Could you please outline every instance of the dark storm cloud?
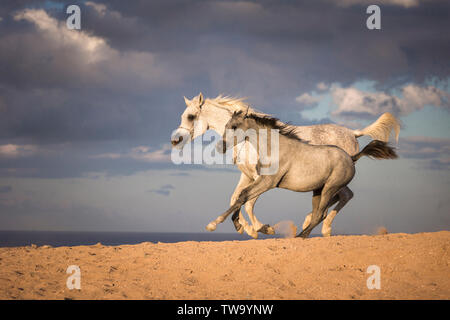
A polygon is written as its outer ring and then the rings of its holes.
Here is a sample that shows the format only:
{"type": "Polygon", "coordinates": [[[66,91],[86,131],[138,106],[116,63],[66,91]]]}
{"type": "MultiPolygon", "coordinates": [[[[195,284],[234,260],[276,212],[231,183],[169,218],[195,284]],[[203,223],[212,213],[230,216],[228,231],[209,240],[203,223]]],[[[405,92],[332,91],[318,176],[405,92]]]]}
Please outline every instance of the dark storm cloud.
{"type": "Polygon", "coordinates": [[[286,71],[286,78],[302,80],[301,76],[310,77],[306,82],[320,80],[333,81],[354,81],[355,77],[366,77],[374,79],[384,79],[405,76],[419,80],[431,75],[447,76],[449,71],[440,69],[446,64],[445,58],[450,48],[449,37],[446,31],[450,24],[447,18],[450,5],[444,1],[430,1],[407,9],[401,6],[382,5],[382,31],[369,31],[365,26],[365,5],[339,6],[339,1],[300,1],[285,3],[274,1],[251,2],[189,1],[168,2],[164,1],[138,1],[131,4],[120,1],[104,1],[107,6],[125,16],[134,18],[135,23],[142,27],[135,30],[136,37],[130,37],[129,33],[111,32],[104,30],[102,36],[112,39],[112,43],[118,46],[125,42],[129,46],[144,49],[144,45],[155,50],[176,51],[207,53],[211,46],[222,45],[232,51],[239,48],[253,59],[261,59],[286,71]]]}
{"type": "Polygon", "coordinates": [[[449,76],[448,54],[450,49],[449,21],[446,14],[450,8],[448,2],[432,1],[409,8],[388,5],[382,6],[382,31],[368,31],[365,26],[365,6],[356,4],[343,7],[331,1],[280,2],[276,1],[248,2],[222,1],[112,1],[79,3],[82,9],[82,31],[65,30],[65,9],[69,1],[6,1],[0,7],[0,144],[16,143],[37,145],[62,144],[60,156],[38,154],[18,159],[0,159],[2,174],[14,175],[14,169],[21,165],[23,175],[60,177],[81,175],[87,171],[130,172],[152,166],[167,166],[167,164],[151,164],[130,159],[104,159],[92,158],[93,151],[82,148],[89,144],[99,154],[125,151],[142,144],[156,147],[168,142],[171,131],[179,125],[179,117],[184,107],[182,96],[192,97],[201,91],[209,97],[221,93],[246,96],[255,107],[297,124],[313,124],[299,115],[301,108],[294,98],[314,88],[318,82],[347,84],[365,78],[379,81],[379,86],[394,84],[398,86],[407,81],[421,82],[428,77],[444,78],[449,76]],[[26,15],[26,7],[34,10],[26,15]]]}
{"type": "Polygon", "coordinates": [[[0,193],[8,193],[12,191],[12,186],[8,185],[3,185],[5,186],[0,186],[0,193]]]}
{"type": "Polygon", "coordinates": [[[217,170],[222,171],[226,170],[233,171],[238,170],[233,166],[210,166],[186,164],[174,165],[170,159],[170,150],[167,145],[141,152],[135,150],[149,148],[145,146],[137,146],[130,148],[131,141],[115,141],[109,142],[87,142],[71,144],[49,144],[37,146],[31,145],[19,147],[17,152],[8,155],[0,151],[0,177],[17,177],[48,178],[53,179],[83,177],[95,178],[99,176],[127,176],[150,170],[170,170],[172,176],[189,176],[188,171],[205,170],[212,171],[217,170]]]}

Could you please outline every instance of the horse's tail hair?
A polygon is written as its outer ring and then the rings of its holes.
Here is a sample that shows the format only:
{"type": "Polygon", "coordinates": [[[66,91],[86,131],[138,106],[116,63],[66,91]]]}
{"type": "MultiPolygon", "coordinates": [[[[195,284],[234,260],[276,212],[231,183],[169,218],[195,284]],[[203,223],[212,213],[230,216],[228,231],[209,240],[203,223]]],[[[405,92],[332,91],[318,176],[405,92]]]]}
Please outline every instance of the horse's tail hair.
{"type": "Polygon", "coordinates": [[[390,146],[386,142],[377,140],[373,140],[358,153],[351,157],[354,163],[363,156],[366,156],[377,159],[395,159],[398,157],[394,148],[390,146]]]}
{"type": "Polygon", "coordinates": [[[395,116],[388,112],[381,115],[375,122],[365,128],[361,130],[354,130],[353,132],[357,138],[361,136],[366,135],[370,136],[372,139],[381,141],[388,142],[392,130],[396,131],[395,132],[395,138],[397,143],[400,131],[400,122],[395,116]]]}

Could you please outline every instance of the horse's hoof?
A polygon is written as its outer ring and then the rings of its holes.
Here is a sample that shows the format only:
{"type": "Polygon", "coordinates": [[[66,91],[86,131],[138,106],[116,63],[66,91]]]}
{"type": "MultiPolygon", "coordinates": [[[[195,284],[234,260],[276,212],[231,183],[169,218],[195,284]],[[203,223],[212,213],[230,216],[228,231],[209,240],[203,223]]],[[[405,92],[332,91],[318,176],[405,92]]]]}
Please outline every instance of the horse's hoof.
{"type": "Polygon", "coordinates": [[[265,234],[270,235],[274,235],[275,233],[275,232],[274,228],[267,224],[264,225],[257,231],[262,233],[265,234]]]}
{"type": "Polygon", "coordinates": [[[258,233],[256,232],[253,232],[249,233],[249,235],[250,236],[254,239],[258,239],[258,233]]]}
{"type": "Polygon", "coordinates": [[[308,238],[309,234],[307,234],[303,232],[299,233],[296,237],[299,237],[304,239],[308,238]]]}
{"type": "Polygon", "coordinates": [[[212,223],[209,223],[206,227],[207,230],[211,232],[216,230],[216,224],[214,222],[210,222],[212,223]]]}
{"type": "Polygon", "coordinates": [[[258,232],[257,232],[253,230],[246,230],[246,233],[251,237],[254,239],[257,239],[258,237],[258,232]]]}

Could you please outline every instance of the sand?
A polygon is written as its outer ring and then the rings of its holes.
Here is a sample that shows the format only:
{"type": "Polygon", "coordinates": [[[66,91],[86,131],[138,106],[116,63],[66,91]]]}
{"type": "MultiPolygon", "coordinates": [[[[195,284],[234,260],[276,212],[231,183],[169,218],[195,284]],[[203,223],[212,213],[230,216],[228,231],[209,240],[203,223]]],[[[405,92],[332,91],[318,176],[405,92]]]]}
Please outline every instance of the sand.
{"type": "Polygon", "coordinates": [[[409,234],[393,234],[370,236],[335,236],[327,238],[251,240],[247,241],[159,243],[144,243],[136,245],[108,246],[101,245],[51,248],[47,246],[35,247],[0,248],[0,299],[450,299],[450,230],[431,233],[409,234]],[[66,272],[69,265],[79,265],[81,272],[81,289],[69,290],[65,284],[69,276],[66,272]],[[380,267],[380,289],[367,289],[367,279],[372,275],[366,272],[371,264],[380,267]]]}

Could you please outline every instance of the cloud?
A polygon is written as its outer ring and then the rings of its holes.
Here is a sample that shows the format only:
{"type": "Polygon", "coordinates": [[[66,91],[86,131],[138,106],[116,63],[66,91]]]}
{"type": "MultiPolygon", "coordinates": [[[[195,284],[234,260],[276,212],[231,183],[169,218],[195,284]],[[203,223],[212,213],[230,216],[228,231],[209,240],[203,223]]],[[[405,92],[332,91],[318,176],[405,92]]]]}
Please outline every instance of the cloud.
{"type": "Polygon", "coordinates": [[[168,144],[159,149],[155,149],[147,146],[140,146],[132,148],[130,151],[123,153],[109,153],[99,154],[92,157],[95,158],[102,158],[113,159],[128,158],[140,161],[147,162],[156,162],[154,163],[163,162],[170,162],[171,160],[170,156],[172,147],[168,144]]]}
{"type": "Polygon", "coordinates": [[[322,82],[319,82],[316,87],[317,87],[318,90],[323,91],[327,90],[329,87],[326,83],[322,82]]]}
{"type": "Polygon", "coordinates": [[[348,88],[334,87],[331,91],[333,101],[338,108],[332,112],[332,116],[340,116],[349,118],[368,117],[375,117],[385,112],[390,112],[396,115],[403,116],[422,109],[428,105],[450,109],[450,94],[433,86],[422,87],[413,84],[409,84],[401,88],[401,97],[384,92],[369,92],[350,87],[348,88]]]}
{"type": "MultiPolygon", "coordinates": [[[[400,6],[405,8],[409,8],[416,7],[419,5],[419,0],[378,0],[376,3],[377,5],[382,6],[390,5],[393,6],[400,6]]],[[[368,6],[375,3],[374,2],[373,0],[329,0],[329,1],[334,3],[338,6],[346,7],[356,5],[361,5],[368,6]]]]}
{"type": "MultiPolygon", "coordinates": [[[[404,116],[420,110],[429,105],[434,107],[443,108],[450,111],[450,93],[431,85],[425,86],[421,86],[413,84],[408,84],[400,88],[399,92],[399,96],[385,91],[366,91],[353,87],[342,88],[338,83],[334,83],[325,91],[318,95],[316,94],[304,93],[296,98],[296,101],[304,105],[312,107],[317,106],[317,104],[329,94],[332,98],[335,108],[330,114],[334,117],[340,117],[349,120],[355,120],[368,118],[373,119],[385,112],[389,112],[399,116],[404,116]]],[[[325,90],[326,86],[321,82],[316,86],[325,90]]]]}
{"type": "MultiPolygon", "coordinates": [[[[106,5],[99,3],[92,2],[90,1],[86,1],[85,4],[86,6],[91,7],[96,11],[96,13],[100,15],[101,16],[105,16],[107,12],[107,8],[106,5]]],[[[120,16],[120,15],[121,14],[116,11],[113,13],[120,16]]]]}
{"type": "Polygon", "coordinates": [[[26,9],[14,15],[14,19],[18,21],[25,20],[34,24],[37,28],[38,33],[45,39],[48,40],[47,44],[54,42],[59,44],[63,48],[69,48],[75,51],[88,65],[96,63],[107,58],[108,55],[112,54],[104,39],[81,32],[74,32],[73,30],[69,30],[63,23],[48,15],[46,11],[42,9],[26,9]]]}
{"type": "Polygon", "coordinates": [[[21,145],[11,144],[8,144],[4,145],[0,145],[0,157],[11,158],[24,157],[29,156],[36,153],[37,151],[37,147],[33,145],[21,145]]]}
{"type": "MultiPolygon", "coordinates": [[[[161,106],[172,105],[176,108],[174,101],[177,96],[182,106],[182,95],[167,95],[167,88],[177,84],[184,74],[181,70],[174,71],[164,59],[152,52],[150,47],[145,50],[119,50],[111,46],[109,40],[88,30],[75,31],[66,29],[65,20],[50,15],[50,10],[28,8],[13,12],[12,17],[8,19],[6,30],[0,30],[0,119],[0,138],[11,144],[14,139],[38,144],[47,143],[62,143],[80,140],[106,140],[130,138],[141,138],[150,135],[157,140],[170,135],[170,129],[165,132],[161,129],[169,117],[170,110],[161,106]],[[152,123],[151,118],[155,118],[157,112],[159,121],[152,123]]],[[[116,19],[128,20],[117,14],[116,19]]]]}
{"type": "Polygon", "coordinates": [[[175,188],[174,186],[170,184],[166,184],[157,189],[148,190],[148,192],[151,192],[159,194],[159,195],[168,196],[170,195],[171,190],[174,190],[175,188]]]}
{"type": "Polygon", "coordinates": [[[186,176],[190,176],[190,174],[186,172],[179,171],[177,172],[171,173],[168,175],[175,176],[184,176],[182,177],[186,176]]]}
{"type": "Polygon", "coordinates": [[[3,193],[10,193],[12,190],[12,186],[8,185],[4,185],[6,186],[0,186],[0,194],[3,193]]]}
{"type": "Polygon", "coordinates": [[[401,140],[400,144],[401,152],[403,156],[409,158],[422,159],[426,159],[440,157],[445,157],[450,156],[450,138],[440,138],[421,136],[415,136],[413,137],[406,137],[401,140]]]}
{"type": "Polygon", "coordinates": [[[406,137],[401,139],[399,143],[399,152],[402,157],[418,160],[422,166],[429,169],[446,170],[450,169],[450,138],[440,138],[421,136],[416,136],[414,137],[406,137]]]}
{"type": "MultiPolygon", "coordinates": [[[[344,89],[361,78],[377,81],[377,92],[385,93],[388,99],[394,95],[385,88],[402,89],[406,83],[424,89],[423,81],[429,77],[448,78],[447,57],[450,47],[450,35],[441,31],[450,28],[450,22],[445,14],[450,7],[448,2],[426,1],[411,10],[396,6],[382,7],[383,16],[395,16],[395,19],[383,19],[383,29],[390,32],[368,33],[358,6],[334,7],[329,1],[291,2],[280,5],[270,2],[242,1],[153,1],[149,2],[95,1],[80,4],[82,11],[82,31],[75,31],[66,29],[64,8],[39,1],[24,1],[4,2],[0,7],[0,16],[4,18],[0,32],[0,145],[34,145],[37,149],[36,153],[19,151],[16,158],[0,154],[0,174],[10,176],[57,177],[82,176],[90,170],[121,174],[156,166],[169,166],[168,154],[159,147],[169,141],[171,131],[179,125],[179,117],[184,108],[182,95],[192,96],[201,91],[210,97],[222,93],[249,97],[252,106],[298,124],[309,125],[314,123],[298,115],[299,102],[303,108],[312,108],[323,95],[330,92],[331,84],[339,82],[344,89]],[[52,153],[48,153],[49,145],[61,145],[52,153]],[[299,96],[299,88],[308,93],[299,96]],[[138,145],[148,149],[133,149],[138,145]]],[[[404,94],[420,105],[420,97],[426,96],[426,101],[434,100],[432,91],[413,90],[404,94]]],[[[355,117],[374,117],[369,111],[356,109],[355,117]]],[[[343,110],[339,116],[352,116],[343,110]]]]}
{"type": "Polygon", "coordinates": [[[296,98],[295,100],[299,103],[307,107],[313,107],[317,105],[317,104],[321,99],[320,97],[314,96],[308,93],[303,93],[303,94],[297,97],[296,98]]]}
{"type": "MultiPolygon", "coordinates": [[[[63,21],[59,21],[42,9],[25,9],[14,14],[14,20],[19,21],[23,20],[33,24],[36,28],[34,32],[34,40],[27,35],[12,37],[7,37],[7,42],[3,45],[16,46],[16,41],[21,41],[25,51],[20,54],[25,67],[21,70],[21,81],[33,86],[42,85],[56,86],[60,80],[69,81],[78,86],[101,85],[106,85],[121,88],[115,81],[118,76],[126,77],[128,82],[133,84],[134,90],[144,85],[147,89],[149,85],[159,85],[177,78],[176,74],[167,73],[157,61],[155,55],[148,51],[144,52],[132,51],[120,52],[110,46],[104,38],[82,31],[69,30],[63,21]],[[54,77],[42,77],[31,72],[30,68],[40,67],[47,70],[42,70],[42,74],[50,74],[54,77]],[[36,65],[35,61],[41,59],[42,63],[36,65]],[[29,81],[25,80],[25,73],[28,73],[29,81]]],[[[9,51],[6,47],[0,46],[2,50],[9,51]]]]}
{"type": "Polygon", "coordinates": [[[144,146],[140,146],[132,149],[128,155],[132,158],[138,160],[148,162],[165,162],[170,161],[171,146],[167,144],[162,147],[161,149],[153,150],[149,147],[144,146]]]}

